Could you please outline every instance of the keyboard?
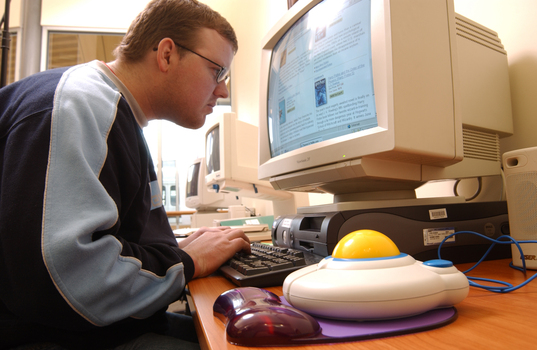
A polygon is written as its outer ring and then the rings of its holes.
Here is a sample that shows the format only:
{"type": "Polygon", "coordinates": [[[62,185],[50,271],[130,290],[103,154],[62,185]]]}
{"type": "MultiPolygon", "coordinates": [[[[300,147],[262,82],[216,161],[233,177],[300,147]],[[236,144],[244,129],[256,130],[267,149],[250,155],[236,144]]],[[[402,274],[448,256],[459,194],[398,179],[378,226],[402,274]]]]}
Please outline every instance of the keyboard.
{"type": "Polygon", "coordinates": [[[286,277],[292,272],[312,264],[316,264],[324,258],[324,257],[308,252],[289,248],[277,247],[267,244],[257,243],[251,243],[251,254],[238,253],[218,269],[228,279],[235,284],[241,287],[265,287],[282,285],[286,277]]]}

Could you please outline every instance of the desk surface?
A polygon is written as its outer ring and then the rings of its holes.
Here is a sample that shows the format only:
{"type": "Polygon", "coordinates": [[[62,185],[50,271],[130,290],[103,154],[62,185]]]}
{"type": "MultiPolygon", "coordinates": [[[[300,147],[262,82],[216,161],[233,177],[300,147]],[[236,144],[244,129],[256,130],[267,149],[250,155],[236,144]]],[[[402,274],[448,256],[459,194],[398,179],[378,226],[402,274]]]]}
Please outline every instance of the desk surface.
{"type": "MultiPolygon", "coordinates": [[[[331,350],[348,349],[356,349],[357,344],[362,349],[467,349],[534,348],[537,341],[537,333],[534,326],[537,313],[537,280],[515,291],[505,294],[494,293],[477,288],[471,287],[469,295],[464,301],[456,306],[459,315],[457,320],[453,323],[437,329],[406,335],[354,342],[301,346],[301,350],[323,350],[336,346],[331,350]]],[[[212,307],[216,299],[222,292],[237,287],[221,276],[215,275],[192,281],[188,285],[190,293],[189,303],[195,322],[202,349],[261,349],[265,350],[276,349],[276,347],[250,348],[231,345],[226,340],[224,325],[221,321],[213,316],[212,307]]],[[[508,267],[509,259],[484,262],[468,275],[496,279],[518,285],[536,272],[530,271],[526,276],[521,272],[508,267]]],[[[281,296],[281,287],[265,288],[281,296]]],[[[462,271],[468,269],[472,264],[456,265],[462,271]]]]}

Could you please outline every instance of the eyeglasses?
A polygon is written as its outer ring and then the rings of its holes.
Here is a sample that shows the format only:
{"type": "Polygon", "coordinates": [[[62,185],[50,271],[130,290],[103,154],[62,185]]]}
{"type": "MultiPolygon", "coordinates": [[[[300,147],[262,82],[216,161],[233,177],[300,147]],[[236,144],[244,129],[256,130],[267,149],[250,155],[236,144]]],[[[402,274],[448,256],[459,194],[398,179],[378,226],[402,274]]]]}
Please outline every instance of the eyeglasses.
{"type": "MultiPolygon", "coordinates": [[[[229,77],[230,71],[228,67],[224,67],[209,59],[199,54],[194,51],[183,46],[179,44],[174,41],[175,45],[184,49],[202,58],[219,67],[219,70],[216,75],[216,82],[219,83],[228,79],[229,77]]],[[[154,47],[153,51],[157,51],[159,49],[154,47]]]]}

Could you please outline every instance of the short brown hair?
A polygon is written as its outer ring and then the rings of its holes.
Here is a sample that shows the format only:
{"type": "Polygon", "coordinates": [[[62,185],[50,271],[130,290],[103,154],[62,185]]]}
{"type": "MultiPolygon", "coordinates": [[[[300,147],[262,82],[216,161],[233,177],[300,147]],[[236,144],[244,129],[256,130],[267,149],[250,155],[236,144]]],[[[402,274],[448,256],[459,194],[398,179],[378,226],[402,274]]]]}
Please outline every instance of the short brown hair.
{"type": "Polygon", "coordinates": [[[237,38],[233,29],[227,20],[208,6],[196,0],[152,0],[146,7],[133,21],[119,46],[115,49],[114,53],[117,57],[133,62],[141,60],[147,52],[153,49],[164,38],[170,38],[176,42],[191,49],[196,49],[197,35],[200,28],[214,29],[232,44],[234,53],[238,50],[237,38]]]}

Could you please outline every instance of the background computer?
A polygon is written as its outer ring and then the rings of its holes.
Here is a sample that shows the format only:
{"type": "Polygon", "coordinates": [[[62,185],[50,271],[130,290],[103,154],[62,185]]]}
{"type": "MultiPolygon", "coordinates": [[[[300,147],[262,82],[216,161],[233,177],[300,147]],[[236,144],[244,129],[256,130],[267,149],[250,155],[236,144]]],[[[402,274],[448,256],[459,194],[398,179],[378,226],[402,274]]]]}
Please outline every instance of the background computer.
{"type": "Polygon", "coordinates": [[[214,226],[213,221],[217,219],[229,219],[227,211],[223,212],[218,210],[225,209],[232,205],[241,205],[241,201],[239,197],[233,194],[213,191],[208,191],[205,183],[206,169],[205,158],[197,158],[191,165],[188,170],[185,194],[185,202],[186,206],[197,210],[191,217],[191,227],[214,226]]]}
{"type": "Polygon", "coordinates": [[[275,189],[334,194],[334,204],[317,208],[298,209],[306,212],[339,210],[416,204],[415,189],[428,181],[495,175],[500,174],[499,138],[512,134],[512,124],[507,55],[495,32],[455,13],[452,0],[383,1],[303,0],[296,3],[267,35],[262,47],[261,88],[259,127],[259,177],[270,182],[275,189]]]}
{"type": "Polygon", "coordinates": [[[206,150],[205,154],[206,168],[205,184],[208,190],[217,193],[234,195],[240,197],[243,204],[252,203],[247,201],[254,199],[258,214],[265,215],[270,213],[276,216],[296,211],[297,206],[307,205],[308,201],[306,194],[296,194],[286,191],[278,191],[272,188],[268,181],[258,180],[258,127],[238,119],[236,113],[225,113],[218,116],[211,126],[207,130],[205,138],[206,150]]]}
{"type": "Polygon", "coordinates": [[[186,189],[186,199],[185,197],[186,206],[190,208],[195,209],[201,212],[208,211],[213,211],[219,209],[226,208],[232,205],[241,205],[240,198],[236,195],[213,191],[208,191],[205,183],[206,169],[205,158],[197,158],[191,165],[188,170],[186,189]]]}
{"type": "Polygon", "coordinates": [[[205,178],[207,174],[205,158],[197,158],[189,168],[186,187],[186,205],[190,208],[196,209],[195,213],[191,215],[191,228],[179,229],[175,231],[178,235],[194,233],[200,227],[224,226],[241,227],[245,232],[251,241],[263,239],[263,240],[270,239],[270,234],[269,229],[274,219],[272,215],[270,218],[262,217],[251,217],[256,213],[242,205],[242,201],[238,194],[230,193],[209,191],[205,183],[205,178]]]}

